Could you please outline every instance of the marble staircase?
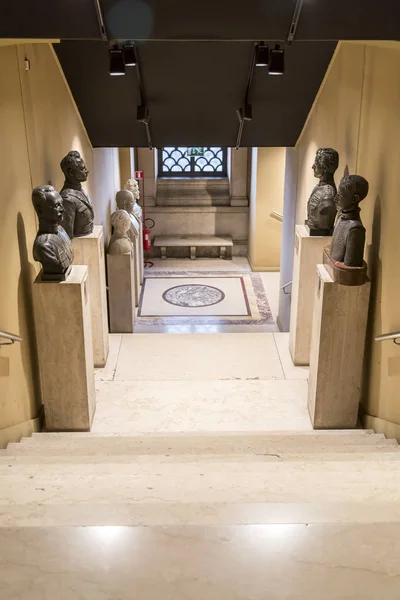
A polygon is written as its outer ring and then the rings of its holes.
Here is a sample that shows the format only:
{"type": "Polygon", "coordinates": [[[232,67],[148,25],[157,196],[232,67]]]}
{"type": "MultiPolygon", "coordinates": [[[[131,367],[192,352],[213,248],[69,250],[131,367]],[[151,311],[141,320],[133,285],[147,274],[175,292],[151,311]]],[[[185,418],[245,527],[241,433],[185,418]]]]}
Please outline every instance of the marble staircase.
{"type": "Polygon", "coordinates": [[[0,451],[0,600],[209,600],[377,600],[397,600],[400,596],[400,449],[396,442],[370,430],[311,431],[307,414],[305,370],[291,365],[288,352],[282,352],[283,334],[249,334],[112,336],[108,365],[96,373],[97,412],[92,433],[37,433],[0,451]]]}
{"type": "Polygon", "coordinates": [[[373,522],[398,521],[400,513],[400,449],[395,440],[388,440],[383,435],[360,429],[351,431],[196,432],[187,433],[130,435],[78,433],[40,433],[24,439],[18,444],[9,444],[6,450],[1,451],[0,526],[83,526],[116,525],[145,526],[220,525],[231,526],[262,523],[373,522]]]}

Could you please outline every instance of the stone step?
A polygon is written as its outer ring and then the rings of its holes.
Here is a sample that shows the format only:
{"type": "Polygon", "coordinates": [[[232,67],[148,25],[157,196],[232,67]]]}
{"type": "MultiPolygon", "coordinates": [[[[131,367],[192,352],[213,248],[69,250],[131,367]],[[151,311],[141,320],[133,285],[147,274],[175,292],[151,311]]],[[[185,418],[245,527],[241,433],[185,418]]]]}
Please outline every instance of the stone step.
{"type": "Polygon", "coordinates": [[[208,461],[196,461],[196,456],[192,463],[159,462],[105,463],[101,464],[87,463],[18,465],[13,467],[3,463],[0,467],[0,504],[6,513],[9,505],[24,504],[99,504],[130,504],[137,505],[150,503],[161,504],[167,511],[169,503],[265,503],[372,502],[400,502],[400,469],[395,469],[390,461],[331,461],[256,461],[232,462],[220,460],[208,461]]]}
{"type": "MultiPolygon", "coordinates": [[[[152,432],[140,434],[141,438],[179,437],[209,437],[246,436],[272,436],[272,437],[289,435],[298,437],[307,436],[312,436],[316,438],[322,438],[341,436],[353,436],[355,437],[376,435],[382,438],[383,434],[375,434],[372,429],[360,429],[324,430],[301,430],[297,431],[279,430],[247,432],[197,432],[169,434],[152,432]]],[[[83,432],[33,432],[31,436],[22,438],[22,442],[32,441],[46,438],[49,439],[83,438],[88,437],[93,438],[98,437],[140,437],[134,435],[129,435],[117,432],[113,433],[83,432]]]]}
{"type": "Polygon", "coordinates": [[[107,502],[99,504],[44,504],[40,503],[9,505],[4,508],[0,506],[0,527],[59,527],[76,526],[80,527],[97,526],[162,526],[221,526],[267,524],[367,523],[400,523],[400,503],[396,502],[376,501],[367,503],[351,501],[332,502],[328,500],[322,503],[303,502],[259,502],[245,503],[225,502],[213,503],[201,502],[157,504],[153,502],[143,502],[139,505],[119,502],[107,502]]]}
{"type": "Polygon", "coordinates": [[[20,466],[29,465],[49,465],[88,464],[105,465],[122,463],[133,464],[185,464],[219,462],[230,463],[301,462],[305,463],[344,462],[359,462],[366,461],[375,463],[382,462],[400,462],[400,448],[391,446],[366,446],[358,448],[354,446],[346,446],[338,449],[326,446],[317,452],[311,449],[301,450],[292,449],[288,452],[284,451],[279,453],[257,454],[232,453],[226,454],[178,454],[170,455],[148,454],[120,454],[84,453],[84,448],[80,454],[76,453],[63,452],[55,450],[40,455],[28,453],[18,454],[11,454],[0,453],[0,468],[5,466],[16,469],[20,466]]]}
{"type": "Polygon", "coordinates": [[[336,436],[298,436],[289,434],[279,436],[257,435],[190,435],[185,434],[169,436],[125,436],[67,437],[49,437],[42,433],[42,437],[28,438],[20,444],[13,443],[8,445],[5,454],[10,455],[27,454],[38,455],[61,452],[80,454],[100,453],[105,455],[110,454],[154,454],[161,455],[184,454],[194,455],[201,454],[263,454],[285,452],[322,452],[326,449],[334,448],[334,451],[342,452],[349,448],[357,448],[369,446],[376,448],[382,447],[397,447],[397,440],[388,440],[382,434],[359,436],[346,435],[336,436]]]}

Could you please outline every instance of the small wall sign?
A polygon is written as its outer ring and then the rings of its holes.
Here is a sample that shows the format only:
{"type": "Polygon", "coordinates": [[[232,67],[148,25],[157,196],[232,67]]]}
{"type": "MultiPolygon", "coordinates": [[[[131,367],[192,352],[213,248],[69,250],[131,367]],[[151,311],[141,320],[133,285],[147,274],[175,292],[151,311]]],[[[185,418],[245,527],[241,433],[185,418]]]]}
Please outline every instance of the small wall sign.
{"type": "Polygon", "coordinates": [[[187,155],[191,157],[195,157],[204,156],[204,152],[205,148],[203,147],[192,147],[187,149],[187,155]]]}
{"type": "Polygon", "coordinates": [[[143,171],[135,171],[135,179],[139,180],[142,179],[143,179],[144,173],[143,171]]]}

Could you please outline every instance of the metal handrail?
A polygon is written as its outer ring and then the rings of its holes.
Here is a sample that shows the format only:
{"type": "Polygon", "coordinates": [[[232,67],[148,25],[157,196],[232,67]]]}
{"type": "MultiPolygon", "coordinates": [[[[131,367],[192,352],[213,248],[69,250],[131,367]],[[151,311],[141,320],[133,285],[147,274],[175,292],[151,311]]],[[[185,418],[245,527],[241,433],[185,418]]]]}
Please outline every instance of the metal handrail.
{"type": "Polygon", "coordinates": [[[286,295],[290,295],[290,292],[287,292],[285,291],[287,287],[290,287],[288,286],[292,285],[292,281],[290,281],[288,282],[279,288],[284,291],[282,292],[286,295]]]}
{"type": "Polygon", "coordinates": [[[393,332],[385,334],[380,335],[375,337],[375,341],[393,340],[394,344],[399,345],[400,345],[400,331],[396,332],[393,332]]]}
{"type": "Polygon", "coordinates": [[[0,338],[8,340],[9,341],[5,342],[0,341],[0,346],[7,345],[11,345],[15,343],[16,342],[22,342],[22,338],[20,336],[4,331],[0,330],[0,338]]]}
{"type": "Polygon", "coordinates": [[[275,210],[270,213],[270,217],[271,217],[281,222],[283,221],[283,214],[275,210]]]}

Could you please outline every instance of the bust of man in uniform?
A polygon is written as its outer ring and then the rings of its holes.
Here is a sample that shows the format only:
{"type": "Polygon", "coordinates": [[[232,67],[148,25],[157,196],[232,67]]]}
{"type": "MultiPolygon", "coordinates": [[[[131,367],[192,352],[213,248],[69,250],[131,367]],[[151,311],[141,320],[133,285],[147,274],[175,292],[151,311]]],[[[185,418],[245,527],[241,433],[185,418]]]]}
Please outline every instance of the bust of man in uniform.
{"type": "Polygon", "coordinates": [[[133,247],[133,245],[128,233],[131,227],[131,220],[129,214],[124,210],[116,210],[111,217],[111,222],[113,229],[113,231],[108,248],[108,254],[114,255],[119,254],[131,254],[133,247]]]}
{"type": "Polygon", "coordinates": [[[360,212],[359,203],[367,196],[369,187],[367,180],[358,175],[350,175],[343,178],[340,184],[336,198],[336,203],[337,207],[340,212],[335,227],[330,248],[330,255],[333,260],[340,262],[349,267],[361,267],[363,264],[363,260],[365,240],[365,229],[360,218],[360,212]]]}
{"type": "Polygon", "coordinates": [[[32,201],[39,220],[39,229],[33,245],[33,255],[34,259],[42,264],[42,280],[46,281],[64,281],[68,275],[74,257],[72,243],[61,224],[64,213],[63,202],[59,193],[53,187],[49,185],[35,188],[32,193],[32,201]]]}
{"type": "Polygon", "coordinates": [[[86,182],[89,172],[79,152],[75,151],[70,151],[63,159],[60,164],[62,170],[65,176],[65,180],[64,185],[60,193],[63,199],[65,214],[64,212],[63,225],[70,238],[84,236],[93,232],[94,211],[91,201],[82,187],[82,182],[86,182]]]}
{"type": "Polygon", "coordinates": [[[337,151],[331,148],[320,148],[317,151],[313,166],[314,176],[319,178],[319,182],[314,188],[307,204],[307,219],[306,224],[309,228],[311,236],[328,236],[332,235],[337,210],[335,203],[335,199],[337,191],[334,179],[334,174],[338,167],[339,157],[337,151]]]}
{"type": "Polygon", "coordinates": [[[135,242],[135,238],[139,235],[140,231],[139,227],[140,221],[134,214],[135,199],[132,192],[128,190],[120,190],[116,195],[116,201],[118,210],[124,210],[130,215],[131,226],[128,234],[132,242],[135,242]]]}
{"type": "Polygon", "coordinates": [[[130,179],[125,183],[124,189],[129,191],[133,194],[134,198],[134,204],[132,212],[139,222],[143,221],[142,220],[142,209],[138,203],[138,201],[140,198],[139,183],[134,179],[130,179]]]}

